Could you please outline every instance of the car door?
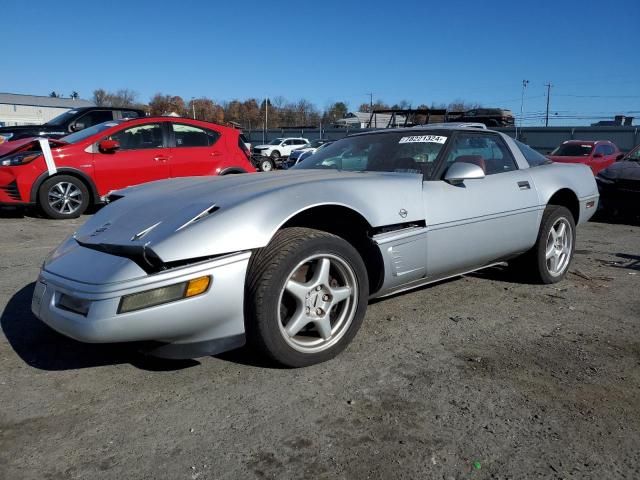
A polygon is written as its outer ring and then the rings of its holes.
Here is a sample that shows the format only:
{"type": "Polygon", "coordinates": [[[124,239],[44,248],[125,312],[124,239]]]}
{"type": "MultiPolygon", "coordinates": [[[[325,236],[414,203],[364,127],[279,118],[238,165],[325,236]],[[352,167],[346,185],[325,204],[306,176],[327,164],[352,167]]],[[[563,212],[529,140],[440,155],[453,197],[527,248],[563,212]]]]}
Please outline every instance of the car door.
{"type": "Polygon", "coordinates": [[[171,122],[170,154],[172,159],[169,161],[170,177],[215,175],[222,161],[228,157],[223,140],[219,132],[210,129],[179,122],[171,122]]]}
{"type": "Polygon", "coordinates": [[[440,277],[473,269],[490,263],[499,261],[512,254],[525,251],[533,245],[537,235],[539,208],[538,194],[527,169],[519,169],[511,151],[502,138],[497,133],[465,132],[456,132],[450,141],[434,180],[423,182],[425,220],[428,231],[427,250],[427,277],[440,277]],[[485,172],[485,178],[467,180],[459,184],[452,184],[444,180],[447,170],[456,162],[472,163],[480,166],[485,172]]]}
{"type": "Polygon", "coordinates": [[[609,151],[607,144],[597,144],[589,160],[588,166],[589,165],[595,175],[597,173],[601,170],[608,166],[608,157],[607,155],[609,151]]]}
{"type": "Polygon", "coordinates": [[[294,147],[294,143],[293,145],[294,140],[291,139],[283,141],[281,149],[282,149],[281,155],[284,156],[289,156],[294,147]]]}
{"type": "Polygon", "coordinates": [[[98,147],[94,156],[94,168],[98,190],[101,195],[113,190],[169,177],[169,148],[167,148],[167,133],[165,127],[166,122],[150,122],[125,127],[115,133],[103,139],[116,140],[119,144],[119,148],[111,153],[101,152],[98,147]]]}

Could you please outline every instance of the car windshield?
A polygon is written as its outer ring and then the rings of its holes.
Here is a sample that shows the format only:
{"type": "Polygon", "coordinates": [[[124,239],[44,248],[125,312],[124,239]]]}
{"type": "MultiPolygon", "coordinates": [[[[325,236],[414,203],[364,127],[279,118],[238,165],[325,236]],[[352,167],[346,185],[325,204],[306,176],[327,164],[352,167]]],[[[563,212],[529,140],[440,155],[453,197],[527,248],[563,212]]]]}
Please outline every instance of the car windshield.
{"type": "Polygon", "coordinates": [[[119,121],[107,121],[109,122],[104,122],[71,134],[61,138],[61,140],[71,144],[79,142],[89,137],[119,124],[119,121]]]}
{"type": "Polygon", "coordinates": [[[67,124],[78,112],[78,110],[69,110],[55,117],[49,121],[44,124],[50,126],[62,126],[67,124]]]}
{"type": "Polygon", "coordinates": [[[422,174],[427,178],[431,177],[438,157],[448,139],[448,131],[426,132],[410,132],[379,133],[349,137],[337,141],[326,147],[321,149],[294,167],[301,169],[333,169],[341,171],[366,171],[412,173],[422,174]]]}
{"type": "Polygon", "coordinates": [[[324,144],[327,141],[321,140],[315,140],[305,146],[304,148],[317,148],[324,144]]]}
{"type": "Polygon", "coordinates": [[[593,145],[589,144],[573,143],[565,143],[556,148],[550,155],[557,156],[589,156],[593,149],[593,145]]]}
{"type": "Polygon", "coordinates": [[[277,138],[268,143],[268,145],[279,145],[285,139],[281,138],[277,138]]]}
{"type": "Polygon", "coordinates": [[[640,146],[633,150],[626,156],[626,160],[639,161],[640,161],[640,146]]]}
{"type": "Polygon", "coordinates": [[[551,162],[551,160],[541,154],[527,145],[517,140],[514,140],[523,155],[528,163],[531,167],[543,165],[551,162]]]}

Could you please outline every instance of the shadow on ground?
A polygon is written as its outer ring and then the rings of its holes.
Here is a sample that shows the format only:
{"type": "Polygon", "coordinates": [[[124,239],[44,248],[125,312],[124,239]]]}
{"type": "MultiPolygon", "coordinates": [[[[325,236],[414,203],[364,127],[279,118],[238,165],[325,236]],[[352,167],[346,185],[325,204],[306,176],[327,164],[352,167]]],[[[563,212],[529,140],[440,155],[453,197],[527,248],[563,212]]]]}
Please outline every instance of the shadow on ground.
{"type": "Polygon", "coordinates": [[[30,366],[39,369],[52,371],[69,370],[126,363],[145,370],[154,371],[168,371],[190,367],[199,364],[196,360],[169,361],[145,356],[139,353],[137,344],[87,344],[76,341],[57,333],[39,320],[31,313],[30,306],[34,283],[31,283],[20,290],[9,300],[0,318],[0,325],[10,345],[22,360],[30,366]]]}
{"type": "MultiPolygon", "coordinates": [[[[199,361],[190,359],[180,360],[166,360],[145,355],[139,352],[144,349],[145,344],[137,343],[103,344],[89,344],[76,341],[60,334],[50,328],[34,316],[31,311],[31,300],[35,283],[31,283],[20,290],[9,300],[0,318],[0,325],[10,345],[21,359],[30,366],[38,369],[52,371],[70,370],[126,363],[147,371],[174,371],[199,365],[199,361]]],[[[256,354],[251,348],[246,347],[217,355],[214,357],[222,361],[262,368],[281,368],[256,354]]]]}

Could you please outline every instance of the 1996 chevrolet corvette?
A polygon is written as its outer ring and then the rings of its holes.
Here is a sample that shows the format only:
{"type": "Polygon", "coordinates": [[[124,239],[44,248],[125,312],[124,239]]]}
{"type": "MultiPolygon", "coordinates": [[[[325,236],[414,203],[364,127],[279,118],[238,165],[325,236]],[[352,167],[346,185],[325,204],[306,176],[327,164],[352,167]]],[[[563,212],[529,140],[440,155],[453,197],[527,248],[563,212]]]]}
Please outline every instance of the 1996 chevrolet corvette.
{"type": "Polygon", "coordinates": [[[598,192],[592,172],[585,165],[552,163],[532,149],[502,133],[463,125],[444,124],[356,134],[335,142],[289,171],[221,177],[194,177],[155,182],[114,192],[111,201],[46,258],[34,290],[32,312],[55,330],[78,340],[91,343],[150,341],[149,354],[167,358],[190,358],[217,353],[248,344],[284,366],[299,367],[324,361],[340,353],[355,336],[363,320],[368,300],[505,262],[544,283],[558,282],[566,275],[574,250],[576,225],[588,221],[597,208],[598,192]]]}

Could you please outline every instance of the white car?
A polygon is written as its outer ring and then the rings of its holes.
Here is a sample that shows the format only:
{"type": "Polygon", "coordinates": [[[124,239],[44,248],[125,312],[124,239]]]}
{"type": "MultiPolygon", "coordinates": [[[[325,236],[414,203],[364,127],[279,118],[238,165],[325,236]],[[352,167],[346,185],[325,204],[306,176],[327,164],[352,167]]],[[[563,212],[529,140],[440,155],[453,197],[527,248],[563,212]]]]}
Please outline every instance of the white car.
{"type": "Polygon", "coordinates": [[[288,137],[286,138],[277,138],[266,144],[255,146],[253,150],[254,155],[261,157],[267,157],[269,158],[259,160],[259,166],[262,171],[269,171],[276,167],[282,157],[288,157],[294,150],[305,147],[311,143],[307,139],[299,137],[288,137]]]}

